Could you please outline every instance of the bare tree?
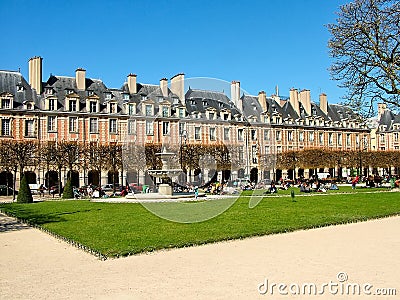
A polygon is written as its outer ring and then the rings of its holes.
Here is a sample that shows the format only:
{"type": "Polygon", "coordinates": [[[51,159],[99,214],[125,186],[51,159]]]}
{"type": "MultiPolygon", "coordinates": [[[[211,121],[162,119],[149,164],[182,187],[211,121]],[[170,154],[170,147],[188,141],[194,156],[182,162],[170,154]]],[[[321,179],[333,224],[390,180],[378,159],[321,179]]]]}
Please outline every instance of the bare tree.
{"type": "Polygon", "coordinates": [[[373,104],[377,101],[382,101],[393,107],[400,107],[400,5],[399,1],[389,0],[356,0],[340,7],[336,24],[329,24],[328,29],[332,36],[328,43],[330,54],[334,61],[330,69],[333,79],[341,82],[340,86],[348,90],[348,104],[359,112],[370,116],[373,112],[373,104]]]}

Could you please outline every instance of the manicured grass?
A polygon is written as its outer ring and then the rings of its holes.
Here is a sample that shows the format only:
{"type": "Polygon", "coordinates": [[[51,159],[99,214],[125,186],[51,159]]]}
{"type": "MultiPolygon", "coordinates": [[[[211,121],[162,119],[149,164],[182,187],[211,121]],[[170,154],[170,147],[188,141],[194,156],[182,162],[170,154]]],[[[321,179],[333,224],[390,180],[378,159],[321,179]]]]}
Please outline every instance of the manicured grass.
{"type": "MultiPolygon", "coordinates": [[[[296,197],[294,202],[289,196],[264,198],[255,208],[249,209],[249,197],[241,197],[225,212],[214,218],[203,222],[187,224],[177,223],[161,219],[150,212],[140,204],[128,204],[95,203],[87,201],[52,201],[30,204],[0,204],[0,209],[8,214],[23,219],[32,224],[38,225],[44,229],[86,246],[107,256],[120,256],[166,248],[187,246],[224,240],[276,233],[369,219],[398,214],[400,213],[400,194],[395,192],[387,192],[373,193],[357,192],[355,193],[301,197],[296,197]]],[[[164,209],[175,210],[177,204],[171,203],[164,203],[164,209]]],[[[197,203],[187,203],[188,214],[192,205],[197,203]]]]}

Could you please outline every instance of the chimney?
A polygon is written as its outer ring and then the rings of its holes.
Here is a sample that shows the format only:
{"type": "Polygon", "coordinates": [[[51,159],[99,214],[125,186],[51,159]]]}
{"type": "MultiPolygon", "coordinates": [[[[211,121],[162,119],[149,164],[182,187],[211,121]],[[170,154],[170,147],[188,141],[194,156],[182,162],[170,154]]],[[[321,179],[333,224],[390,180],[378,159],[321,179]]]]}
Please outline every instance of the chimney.
{"type": "Polygon", "coordinates": [[[298,93],[297,89],[292,88],[290,91],[290,95],[289,100],[290,98],[290,103],[292,107],[300,118],[299,101],[298,97],[298,93]]]}
{"type": "Polygon", "coordinates": [[[311,115],[311,103],[310,94],[310,90],[304,90],[300,91],[300,101],[302,104],[305,111],[307,115],[311,115]]]}
{"type": "Polygon", "coordinates": [[[262,108],[262,112],[263,112],[267,111],[268,107],[267,108],[266,95],[264,91],[260,91],[258,95],[258,100],[262,108]]]}
{"type": "Polygon", "coordinates": [[[382,116],[387,108],[387,107],[386,103],[378,103],[378,120],[380,120],[382,116]]]}
{"type": "Polygon", "coordinates": [[[320,110],[321,109],[323,113],[327,115],[328,113],[328,108],[327,95],[323,93],[319,95],[320,106],[320,110]]]}
{"type": "Polygon", "coordinates": [[[168,97],[168,82],[167,78],[164,78],[160,79],[160,88],[162,92],[163,97],[168,97]]]}
{"type": "Polygon", "coordinates": [[[240,92],[240,82],[238,81],[232,81],[231,84],[231,100],[237,108],[239,106],[240,92]]]}
{"type": "Polygon", "coordinates": [[[182,103],[184,103],[185,99],[184,98],[184,75],[183,73],[179,73],[171,78],[171,86],[170,88],[173,93],[177,95],[182,103]]]}
{"type": "Polygon", "coordinates": [[[81,68],[77,68],[79,69],[76,69],[76,81],[77,89],[80,91],[84,91],[86,88],[86,70],[81,68]]]}
{"type": "Polygon", "coordinates": [[[28,63],[29,69],[29,83],[32,88],[36,90],[37,94],[41,94],[42,84],[42,58],[38,56],[35,56],[29,60],[29,65],[28,63]]]}
{"type": "Polygon", "coordinates": [[[128,78],[127,80],[129,92],[131,94],[136,94],[137,92],[137,75],[135,74],[130,73],[127,77],[128,78]]]}

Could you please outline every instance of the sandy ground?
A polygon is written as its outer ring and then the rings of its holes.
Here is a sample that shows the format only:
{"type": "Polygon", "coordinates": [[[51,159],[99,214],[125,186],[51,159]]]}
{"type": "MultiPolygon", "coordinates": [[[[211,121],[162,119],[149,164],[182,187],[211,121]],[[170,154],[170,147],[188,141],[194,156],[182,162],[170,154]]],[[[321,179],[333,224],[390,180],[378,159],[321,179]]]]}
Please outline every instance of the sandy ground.
{"type": "MultiPolygon", "coordinates": [[[[220,243],[196,247],[165,251],[119,259],[101,261],[90,255],[35,229],[16,223],[12,219],[0,216],[0,299],[290,299],[398,299],[400,292],[400,234],[400,216],[360,223],[328,227],[311,230],[220,243]],[[366,283],[373,285],[369,290],[372,294],[376,292],[376,288],[397,288],[397,296],[357,295],[341,295],[340,286],[351,282],[361,286],[366,283]],[[322,285],[331,282],[338,285],[340,295],[333,296],[326,286],[323,295],[291,295],[298,285],[301,290],[303,283],[315,283],[318,291],[322,291],[322,285]],[[281,295],[275,286],[271,296],[271,283],[288,285],[285,290],[290,295],[281,295]],[[258,292],[259,285],[268,279],[269,290],[263,295],[258,292]],[[340,272],[345,272],[348,277],[347,281],[340,282],[336,275],[340,272]]],[[[260,286],[260,290],[265,292],[265,284],[260,286]]],[[[337,289],[331,286],[333,293],[337,289]]]]}

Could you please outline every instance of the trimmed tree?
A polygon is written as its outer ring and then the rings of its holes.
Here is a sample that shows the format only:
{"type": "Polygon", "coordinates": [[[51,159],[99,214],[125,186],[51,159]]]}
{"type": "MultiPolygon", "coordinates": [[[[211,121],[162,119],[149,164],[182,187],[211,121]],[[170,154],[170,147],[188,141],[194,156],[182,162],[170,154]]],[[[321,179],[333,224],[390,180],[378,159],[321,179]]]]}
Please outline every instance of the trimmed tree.
{"type": "Polygon", "coordinates": [[[17,202],[20,203],[33,203],[33,199],[31,191],[28,184],[25,176],[23,176],[20,183],[20,187],[17,198],[17,202]]]}
{"type": "Polygon", "coordinates": [[[69,199],[74,198],[73,189],[71,182],[71,179],[68,179],[64,188],[63,194],[62,197],[64,199],[69,199]]]}

